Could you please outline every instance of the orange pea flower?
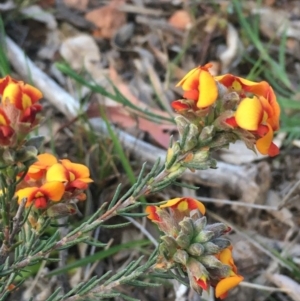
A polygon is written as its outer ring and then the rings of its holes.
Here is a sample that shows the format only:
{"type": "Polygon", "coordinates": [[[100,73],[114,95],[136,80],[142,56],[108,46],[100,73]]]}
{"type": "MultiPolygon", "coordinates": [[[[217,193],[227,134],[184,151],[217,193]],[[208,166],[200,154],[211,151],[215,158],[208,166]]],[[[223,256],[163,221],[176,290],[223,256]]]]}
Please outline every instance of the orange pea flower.
{"type": "Polygon", "coordinates": [[[2,102],[4,106],[7,101],[15,105],[15,107],[22,111],[33,105],[35,103],[43,97],[42,93],[36,88],[28,84],[26,84],[22,81],[18,81],[13,79],[9,76],[5,76],[7,77],[0,79],[0,95],[2,95],[2,102]]]}
{"type": "Polygon", "coordinates": [[[11,126],[10,125],[11,122],[10,121],[5,112],[0,108],[0,142],[2,145],[6,145],[10,144],[11,140],[10,138],[12,137],[15,132],[11,126]]]}
{"type": "Polygon", "coordinates": [[[42,178],[46,173],[46,172],[49,168],[51,166],[58,162],[56,158],[56,157],[51,154],[47,153],[45,153],[37,156],[37,158],[38,160],[30,166],[28,172],[26,176],[28,181],[31,177],[31,179],[38,180],[42,178]]]}
{"type": "Polygon", "coordinates": [[[168,207],[172,209],[176,209],[181,212],[190,211],[196,209],[198,209],[204,216],[205,212],[205,206],[199,201],[195,199],[187,197],[183,197],[185,198],[175,198],[170,200],[166,203],[162,205],[160,205],[160,208],[166,208],[168,207]]]}
{"type": "Polygon", "coordinates": [[[26,207],[29,207],[34,202],[34,206],[38,209],[46,209],[50,201],[52,201],[56,202],[60,201],[64,193],[65,189],[64,185],[60,182],[56,181],[54,182],[50,182],[46,183],[40,187],[29,187],[21,189],[15,193],[18,198],[18,202],[20,205],[21,200],[25,198],[27,199],[26,203],[26,207]]]}
{"type": "Polygon", "coordinates": [[[149,214],[148,215],[147,218],[154,222],[160,222],[161,220],[158,214],[157,215],[157,210],[159,210],[159,207],[155,206],[148,206],[145,208],[145,212],[149,214]]]}
{"type": "Polygon", "coordinates": [[[222,279],[218,282],[216,286],[215,293],[216,297],[223,299],[226,298],[229,290],[237,286],[244,278],[240,275],[237,274],[237,269],[233,261],[231,248],[226,248],[220,252],[217,257],[224,264],[229,265],[231,269],[229,274],[228,277],[222,279]]]}
{"type": "Polygon", "coordinates": [[[88,168],[85,165],[73,163],[70,160],[64,159],[59,161],[62,163],[57,163],[51,166],[46,173],[46,177],[47,181],[58,181],[66,183],[66,190],[72,191],[76,189],[87,189],[89,183],[94,182],[90,177],[90,173],[88,168]]]}
{"type": "Polygon", "coordinates": [[[278,130],[279,128],[280,107],[276,99],[276,96],[271,86],[265,81],[258,82],[254,82],[238,77],[229,74],[218,76],[213,78],[222,84],[230,90],[235,91],[240,94],[243,98],[247,97],[246,93],[248,92],[253,94],[260,98],[260,101],[264,109],[268,116],[267,122],[269,123],[274,131],[278,130]]]}
{"type": "Polygon", "coordinates": [[[261,96],[259,97],[253,96],[252,98],[248,97],[243,99],[237,108],[234,118],[231,118],[226,122],[235,128],[237,126],[243,129],[253,132],[258,138],[256,142],[256,146],[259,152],[264,155],[276,156],[279,152],[278,147],[272,142],[274,134],[273,134],[275,129],[276,131],[279,118],[276,122],[274,118],[274,112],[269,104],[265,98],[261,96]]]}
{"type": "Polygon", "coordinates": [[[187,99],[187,102],[178,100],[172,103],[173,108],[178,111],[191,108],[194,110],[201,109],[205,108],[214,104],[218,97],[218,90],[216,82],[213,77],[208,70],[211,66],[211,64],[207,64],[204,66],[199,66],[195,68],[188,72],[185,76],[176,86],[181,86],[184,91],[183,97],[187,99]],[[194,102],[189,102],[190,99],[194,102]]]}

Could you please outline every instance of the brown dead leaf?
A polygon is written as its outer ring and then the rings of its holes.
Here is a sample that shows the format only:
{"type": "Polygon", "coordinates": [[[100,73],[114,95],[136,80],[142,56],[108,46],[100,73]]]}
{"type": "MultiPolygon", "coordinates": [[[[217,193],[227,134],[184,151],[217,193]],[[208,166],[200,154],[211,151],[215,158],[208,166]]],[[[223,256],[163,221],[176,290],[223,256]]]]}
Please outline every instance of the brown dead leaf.
{"type": "Polygon", "coordinates": [[[118,6],[119,6],[125,2],[124,0],[112,0],[108,5],[95,9],[89,12],[85,15],[85,19],[95,24],[97,28],[92,34],[96,37],[100,37],[109,39],[113,37],[117,30],[126,23],[126,17],[127,17],[126,13],[118,10],[118,6]]]}
{"type": "Polygon", "coordinates": [[[187,11],[183,10],[178,10],[168,19],[169,24],[176,28],[180,30],[185,30],[191,28],[192,24],[192,20],[190,15],[187,11]]]}
{"type": "Polygon", "coordinates": [[[67,7],[73,8],[77,10],[83,11],[87,9],[87,6],[89,2],[89,0],[63,0],[64,5],[69,6],[67,7]]]}

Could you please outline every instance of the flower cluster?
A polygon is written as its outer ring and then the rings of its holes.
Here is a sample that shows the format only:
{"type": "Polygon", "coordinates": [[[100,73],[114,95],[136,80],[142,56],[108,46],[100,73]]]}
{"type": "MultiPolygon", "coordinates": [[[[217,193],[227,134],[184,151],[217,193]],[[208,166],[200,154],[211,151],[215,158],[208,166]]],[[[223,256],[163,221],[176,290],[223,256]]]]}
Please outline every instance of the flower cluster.
{"type": "Polygon", "coordinates": [[[42,97],[42,93],[34,87],[21,81],[18,81],[8,76],[4,78],[0,79],[0,93],[1,97],[0,112],[0,144],[3,146],[15,146],[39,123],[39,119],[36,114],[42,110],[41,105],[37,103],[42,97]]]}
{"type": "Polygon", "coordinates": [[[30,166],[23,180],[19,185],[16,195],[20,204],[22,199],[26,198],[26,207],[33,205],[34,208],[41,210],[47,210],[48,215],[55,215],[52,209],[59,208],[59,210],[65,209],[69,209],[69,214],[73,214],[76,210],[72,206],[66,207],[53,207],[54,204],[62,201],[66,204],[70,203],[71,200],[85,200],[86,198],[84,191],[92,181],[90,177],[89,169],[85,166],[81,164],[77,164],[65,159],[58,161],[53,155],[46,153],[37,156],[37,161],[30,166]]]}
{"type": "MultiPolygon", "coordinates": [[[[206,126],[212,126],[214,131],[218,133],[223,132],[229,132],[234,133],[237,139],[242,139],[250,149],[254,149],[254,145],[261,154],[265,155],[274,156],[280,153],[278,147],[272,142],[274,133],[279,129],[279,124],[280,108],[278,104],[272,87],[266,81],[254,82],[229,74],[214,77],[210,74],[209,69],[212,65],[208,64],[207,65],[198,67],[190,71],[177,85],[182,87],[184,91],[183,99],[177,100],[172,103],[172,107],[180,114],[184,116],[193,123],[198,126],[200,132],[206,126]]],[[[234,138],[227,142],[234,142],[234,138]]]]}
{"type": "Polygon", "coordinates": [[[177,268],[187,274],[191,286],[197,293],[201,294],[203,290],[207,290],[211,286],[215,287],[215,296],[222,299],[227,296],[227,292],[239,284],[244,278],[238,274],[232,256],[232,247],[229,240],[220,237],[230,231],[229,227],[222,223],[207,225],[206,221],[204,204],[192,198],[184,197],[186,198],[176,198],[168,201],[164,204],[160,206],[150,206],[146,207],[146,213],[148,213],[148,218],[154,222],[164,234],[161,238],[159,249],[159,254],[155,268],[162,271],[167,271],[171,269],[177,268]]]}

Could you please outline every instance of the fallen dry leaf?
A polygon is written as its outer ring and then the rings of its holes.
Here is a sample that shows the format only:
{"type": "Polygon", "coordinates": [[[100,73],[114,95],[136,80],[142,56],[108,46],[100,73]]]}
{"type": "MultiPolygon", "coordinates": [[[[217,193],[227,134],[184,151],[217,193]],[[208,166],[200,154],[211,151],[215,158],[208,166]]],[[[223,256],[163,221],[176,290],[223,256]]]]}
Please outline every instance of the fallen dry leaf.
{"type": "Polygon", "coordinates": [[[191,28],[192,24],[192,20],[189,13],[187,11],[183,10],[178,10],[168,19],[169,24],[176,28],[181,30],[185,30],[191,28]]]}
{"type": "Polygon", "coordinates": [[[63,3],[67,6],[71,8],[72,8],[83,11],[86,10],[89,0],[63,0],[63,3]]]}
{"type": "Polygon", "coordinates": [[[122,0],[112,0],[108,5],[95,9],[89,12],[85,16],[86,20],[90,21],[90,22],[94,23],[97,28],[92,34],[96,37],[100,37],[104,38],[111,39],[118,29],[126,23],[127,16],[125,12],[118,10],[118,6],[125,2],[122,0]]]}
{"type": "Polygon", "coordinates": [[[99,63],[101,58],[99,49],[96,43],[93,38],[89,35],[85,34],[81,34],[76,36],[68,38],[62,43],[59,51],[61,55],[70,65],[73,69],[78,71],[84,67],[89,71],[89,67],[90,63],[96,64],[99,63]]]}

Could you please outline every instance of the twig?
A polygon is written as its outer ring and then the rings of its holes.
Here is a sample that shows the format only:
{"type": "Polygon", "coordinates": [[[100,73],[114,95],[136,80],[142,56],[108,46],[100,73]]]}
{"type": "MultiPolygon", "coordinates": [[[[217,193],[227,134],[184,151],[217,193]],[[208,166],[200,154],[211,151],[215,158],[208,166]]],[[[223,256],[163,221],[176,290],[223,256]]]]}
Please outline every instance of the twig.
{"type": "Polygon", "coordinates": [[[260,290],[274,292],[284,292],[286,293],[291,291],[289,289],[273,287],[262,285],[257,284],[253,283],[245,282],[244,281],[239,284],[239,285],[243,287],[245,287],[252,288],[256,290],[260,290]]]}
{"type": "Polygon", "coordinates": [[[152,242],[155,247],[159,246],[158,245],[158,243],[156,239],[151,235],[149,231],[134,219],[130,217],[124,217],[129,221],[137,228],[152,242]]]}
{"type": "Polygon", "coordinates": [[[291,188],[284,198],[283,198],[282,202],[278,205],[278,210],[281,210],[286,204],[289,200],[289,199],[294,192],[299,186],[300,184],[300,180],[298,180],[291,188]]]}
{"type": "Polygon", "coordinates": [[[270,206],[257,204],[253,204],[241,202],[234,201],[223,199],[212,198],[206,197],[202,197],[201,195],[200,200],[203,202],[214,203],[238,206],[247,207],[260,210],[274,211],[278,211],[278,210],[277,206],[270,206]]]}
{"type": "Polygon", "coordinates": [[[15,235],[18,234],[21,228],[21,221],[22,215],[24,211],[26,202],[26,199],[23,199],[20,204],[18,208],[17,212],[14,218],[13,219],[13,224],[11,232],[10,232],[8,227],[6,227],[4,231],[5,233],[5,238],[3,242],[2,243],[0,250],[0,265],[2,265],[6,260],[11,250],[10,248],[14,241],[15,235]]]}

